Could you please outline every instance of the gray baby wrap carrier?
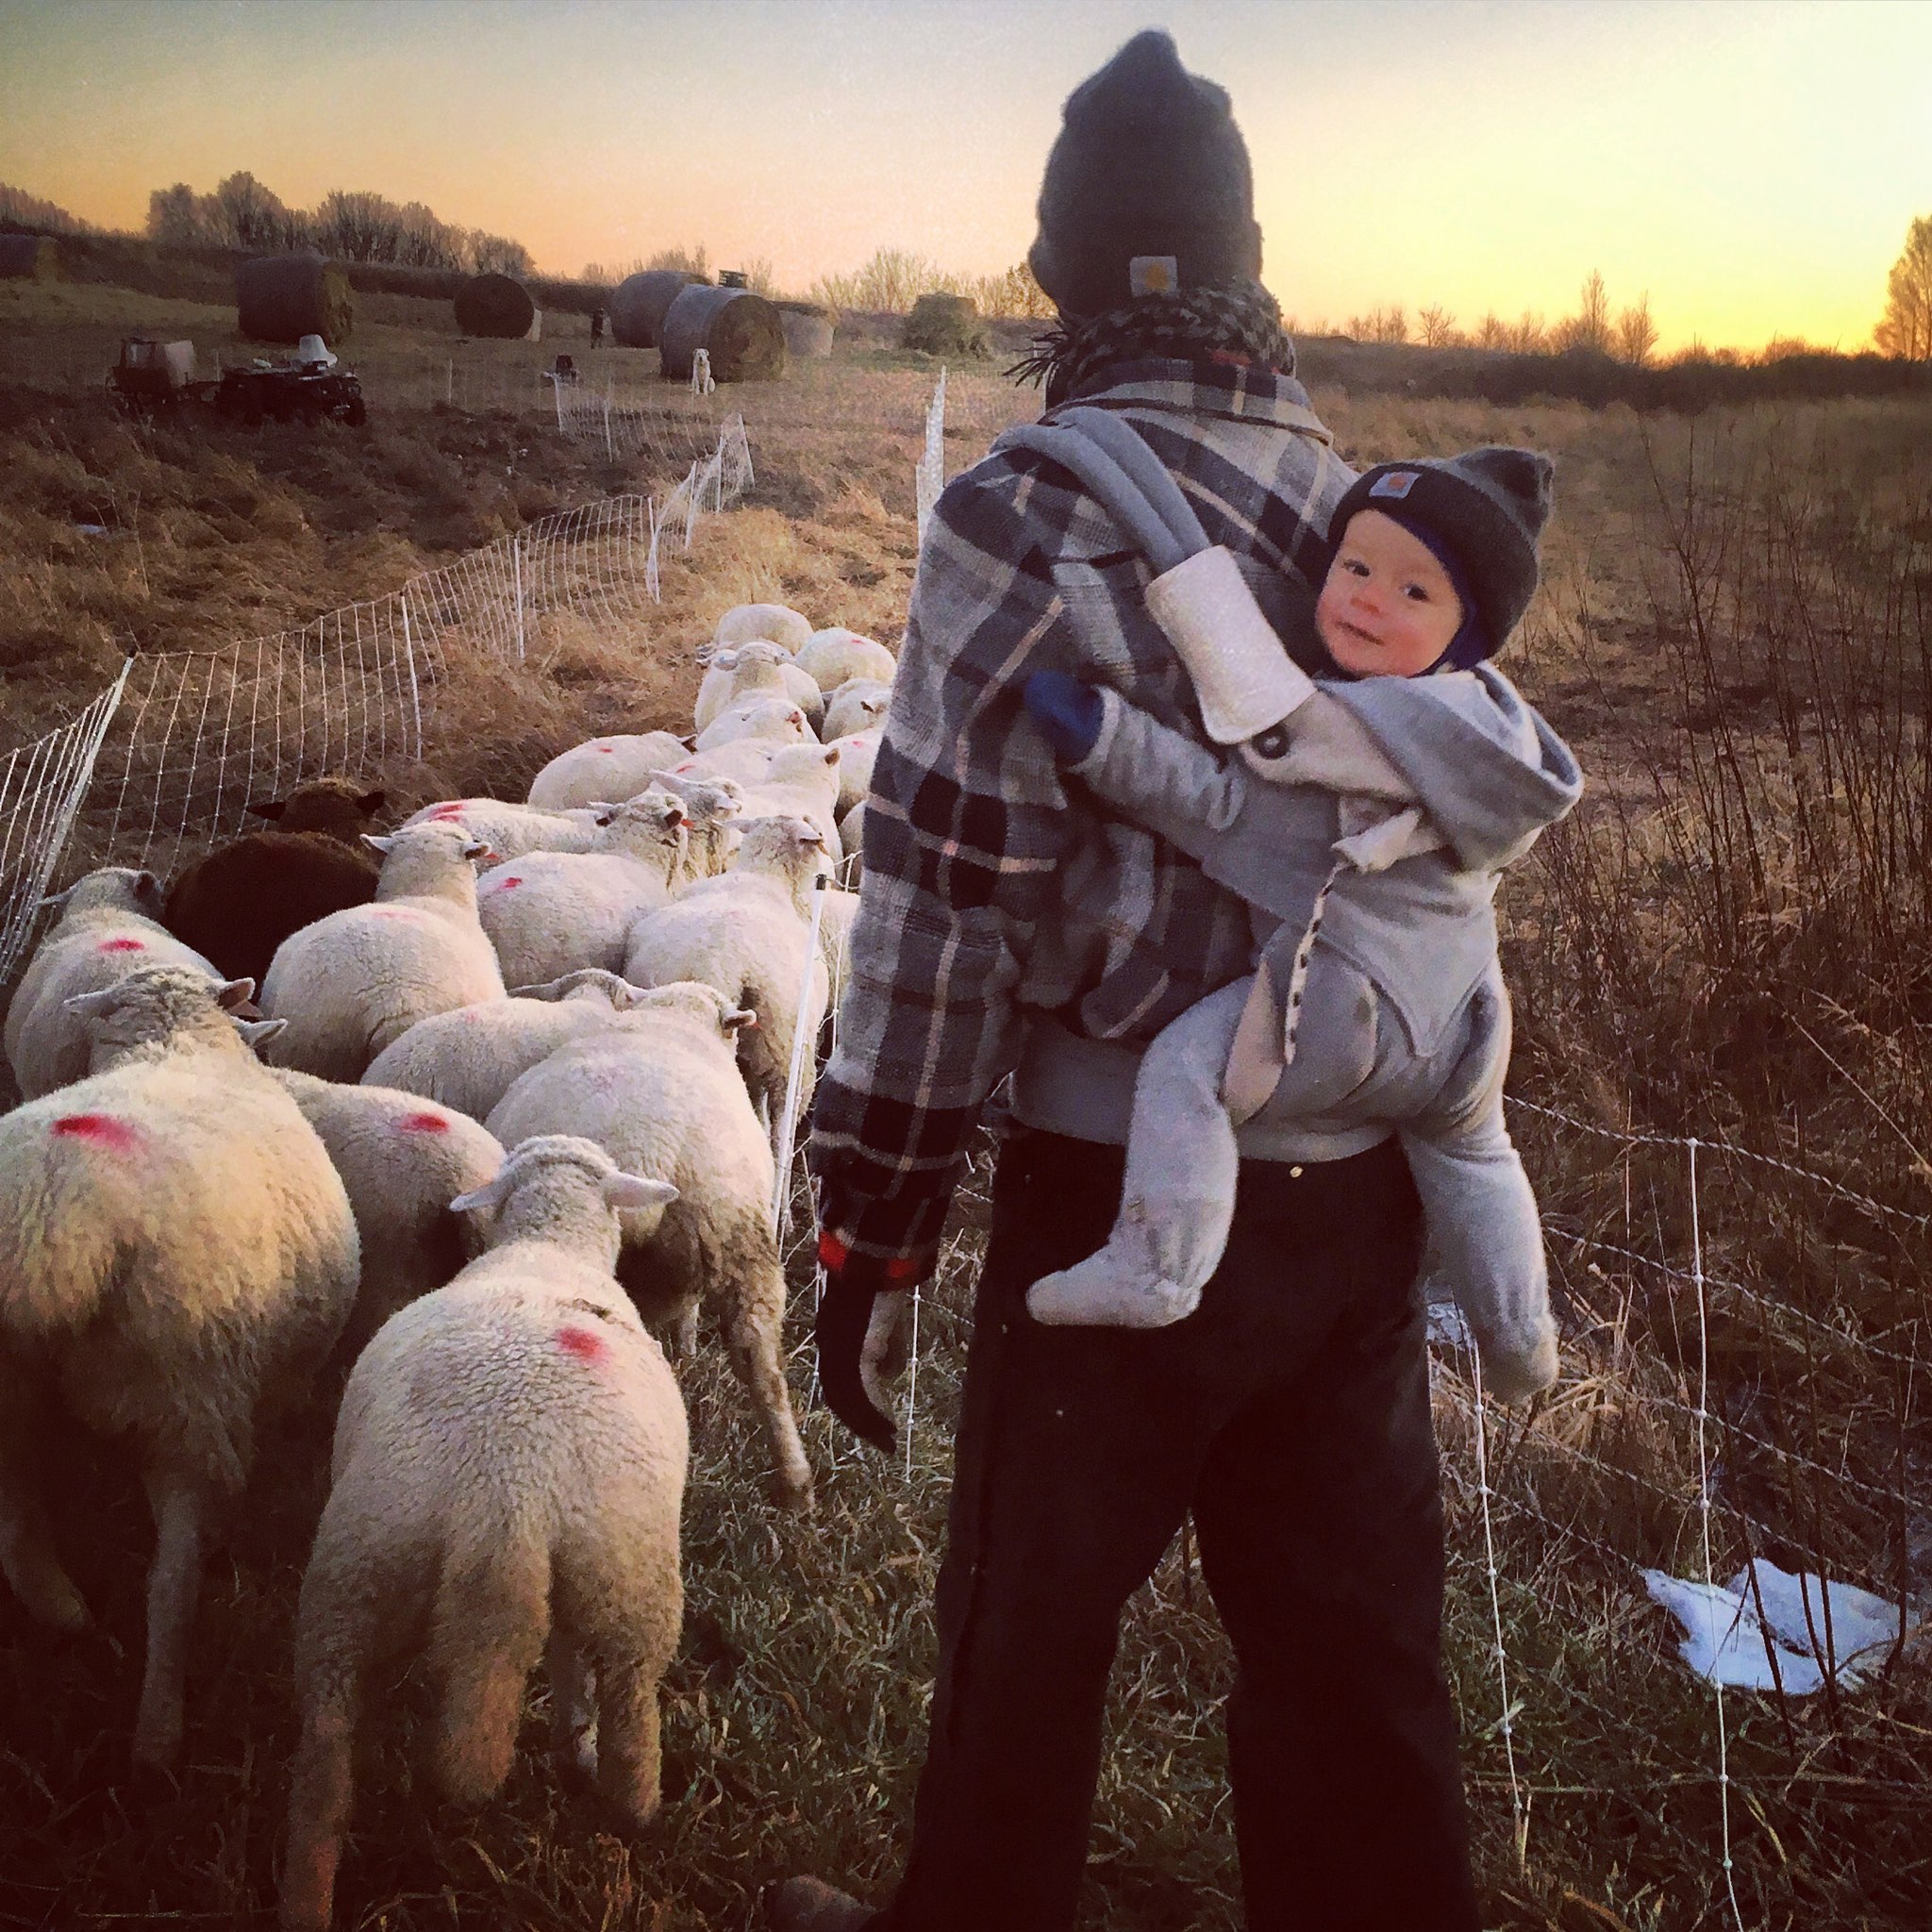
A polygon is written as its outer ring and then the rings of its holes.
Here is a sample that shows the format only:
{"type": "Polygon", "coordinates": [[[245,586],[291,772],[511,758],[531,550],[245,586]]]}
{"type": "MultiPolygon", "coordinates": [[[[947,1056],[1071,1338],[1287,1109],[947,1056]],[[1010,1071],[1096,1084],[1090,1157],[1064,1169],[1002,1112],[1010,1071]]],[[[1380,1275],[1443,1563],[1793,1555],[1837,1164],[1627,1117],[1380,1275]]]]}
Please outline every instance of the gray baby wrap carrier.
{"type": "MultiPolygon", "coordinates": [[[[1383,823],[1355,835],[1330,792],[1251,781],[1242,788],[1240,834],[1215,838],[1226,802],[1159,758],[1122,744],[1113,762],[1134,762],[1138,792],[1132,815],[1197,858],[1208,875],[1240,895],[1257,914],[1257,974],[1227,1065],[1224,1099],[1238,1123],[1267,1109],[1288,1068],[1300,1064],[1279,1109],[1305,1117],[1324,1115],[1346,1098],[1354,1122],[1379,1111],[1394,1119],[1416,1100],[1415,1074],[1436,1060],[1496,958],[1492,868],[1459,866],[1441,834],[1385,803],[1373,815],[1383,823]],[[1392,1083],[1379,1110],[1362,1085],[1379,1069],[1392,1083]],[[1386,1011],[1400,1028],[1391,1040],[1377,1017],[1386,1011]]],[[[1032,449],[1072,471],[1161,576],[1209,547],[1205,529],[1173,476],[1131,424],[1104,408],[1064,408],[1050,422],[1008,431],[995,447],[1032,449]]],[[[1409,680],[1323,687],[1344,706],[1367,693],[1377,715],[1423,697],[1409,680]]]]}

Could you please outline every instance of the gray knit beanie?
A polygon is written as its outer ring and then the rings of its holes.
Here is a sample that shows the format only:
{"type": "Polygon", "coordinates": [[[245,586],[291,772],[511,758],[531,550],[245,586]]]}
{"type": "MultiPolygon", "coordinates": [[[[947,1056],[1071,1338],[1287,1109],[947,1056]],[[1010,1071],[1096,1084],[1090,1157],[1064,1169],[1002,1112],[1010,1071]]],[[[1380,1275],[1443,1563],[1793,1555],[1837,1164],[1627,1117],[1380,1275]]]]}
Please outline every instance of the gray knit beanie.
{"type": "Polygon", "coordinates": [[[1261,237],[1254,217],[1250,161],[1224,90],[1184,70],[1171,35],[1152,28],[1138,35],[1069,96],[1062,127],[1048,158],[1038,205],[1039,233],[1028,258],[1041,286],[1068,316],[1096,317],[1140,295],[1195,286],[1222,287],[1259,278],[1261,237]]]}
{"type": "Polygon", "coordinates": [[[1339,502],[1328,525],[1331,548],[1339,545],[1348,520],[1362,509],[1379,509],[1414,533],[1443,561],[1465,602],[1474,604],[1449,652],[1456,668],[1469,669],[1501,648],[1519,623],[1538,585],[1540,539],[1552,508],[1554,466],[1549,457],[1524,449],[1486,445],[1450,458],[1384,463],[1362,473],[1339,502]]]}

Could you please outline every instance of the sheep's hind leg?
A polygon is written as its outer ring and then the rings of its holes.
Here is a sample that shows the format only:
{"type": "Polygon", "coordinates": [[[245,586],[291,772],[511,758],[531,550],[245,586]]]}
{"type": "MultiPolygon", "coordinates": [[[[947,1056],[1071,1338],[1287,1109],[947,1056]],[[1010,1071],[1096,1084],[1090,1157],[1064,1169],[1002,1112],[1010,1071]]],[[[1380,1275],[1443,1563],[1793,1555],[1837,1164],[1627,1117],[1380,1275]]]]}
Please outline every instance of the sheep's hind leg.
{"type": "Polygon", "coordinates": [[[288,1835],[279,1898],[280,1932],[326,1932],[331,1921],[335,1881],[353,1798],[353,1748],[360,1704],[363,1658],[354,1642],[315,1671],[305,1690],[303,1732],[292,1774],[288,1835]]]}
{"type": "Polygon", "coordinates": [[[813,1479],[795,1422],[784,1375],[780,1345],[785,1296],[784,1277],[774,1256],[770,1256],[748,1268],[732,1272],[723,1326],[732,1367],[751,1397],[770,1440],[783,1507],[795,1511],[810,1511],[813,1502],[813,1479]]]}
{"type": "Polygon", "coordinates": [[[148,1583],[146,1659],[133,1743],[135,1761],[160,1769],[173,1767],[182,1741],[184,1684],[188,1645],[199,1591],[207,1499],[179,1477],[155,1473],[148,1476],[149,1498],[157,1527],[157,1547],[148,1583]]]}
{"type": "Polygon", "coordinates": [[[552,1750],[563,1775],[588,1781],[595,1778],[599,1763],[599,1737],[597,1718],[591,1703],[590,1679],[580,1649],[559,1622],[554,1620],[547,1649],[546,1669],[550,1686],[552,1750]]]}
{"type": "Polygon", "coordinates": [[[441,1691],[435,1765],[439,1785],[452,1801],[474,1808],[494,1795],[509,1773],[526,1680],[544,1649],[549,1624],[549,1557],[544,1547],[512,1541],[465,1554],[449,1551],[437,1594],[429,1649],[430,1666],[441,1691]]]}

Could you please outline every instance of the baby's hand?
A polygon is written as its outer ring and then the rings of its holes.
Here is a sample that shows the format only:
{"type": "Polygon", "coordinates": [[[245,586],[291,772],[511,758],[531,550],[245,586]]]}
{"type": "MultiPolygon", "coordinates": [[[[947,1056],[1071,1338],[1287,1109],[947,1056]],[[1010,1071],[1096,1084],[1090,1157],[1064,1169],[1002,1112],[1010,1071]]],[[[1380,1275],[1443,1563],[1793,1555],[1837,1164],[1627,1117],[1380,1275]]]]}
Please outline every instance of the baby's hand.
{"type": "Polygon", "coordinates": [[[1081,681],[1059,672],[1042,671],[1029,675],[1023,691],[1025,708],[1041,728],[1059,762],[1076,764],[1091,752],[1102,727],[1104,709],[1099,692],[1081,681]]]}

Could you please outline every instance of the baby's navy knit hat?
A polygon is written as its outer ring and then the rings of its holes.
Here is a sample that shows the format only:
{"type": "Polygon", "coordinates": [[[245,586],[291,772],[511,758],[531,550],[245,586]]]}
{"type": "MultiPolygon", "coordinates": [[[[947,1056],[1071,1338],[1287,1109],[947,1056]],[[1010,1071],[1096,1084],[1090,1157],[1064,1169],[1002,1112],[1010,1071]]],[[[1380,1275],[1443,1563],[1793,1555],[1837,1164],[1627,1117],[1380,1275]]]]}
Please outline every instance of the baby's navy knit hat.
{"type": "Polygon", "coordinates": [[[1382,463],[1363,473],[1341,497],[1330,520],[1330,547],[1339,546],[1345,525],[1360,509],[1377,509],[1408,529],[1442,561],[1464,606],[1464,619],[1444,660],[1455,669],[1469,669],[1491,657],[1506,643],[1531,600],[1539,580],[1539,541],[1552,509],[1554,465],[1547,456],[1519,448],[1484,446],[1449,458],[1382,463]]]}
{"type": "Polygon", "coordinates": [[[1068,97],[1062,126],[1047,160],[1038,205],[1039,233],[1027,258],[1041,286],[1068,316],[1096,317],[1142,295],[1195,286],[1225,287],[1259,277],[1261,236],[1254,218],[1252,175],[1247,152],[1224,90],[1183,69],[1172,36],[1153,28],[1138,35],[1068,97]]]}

